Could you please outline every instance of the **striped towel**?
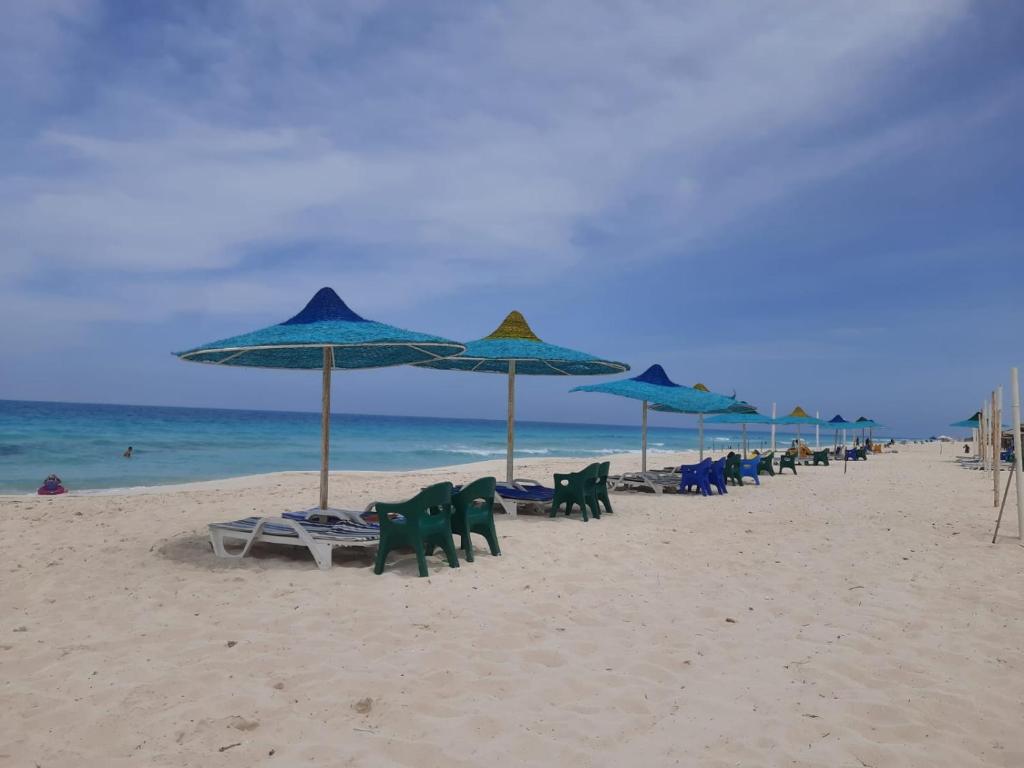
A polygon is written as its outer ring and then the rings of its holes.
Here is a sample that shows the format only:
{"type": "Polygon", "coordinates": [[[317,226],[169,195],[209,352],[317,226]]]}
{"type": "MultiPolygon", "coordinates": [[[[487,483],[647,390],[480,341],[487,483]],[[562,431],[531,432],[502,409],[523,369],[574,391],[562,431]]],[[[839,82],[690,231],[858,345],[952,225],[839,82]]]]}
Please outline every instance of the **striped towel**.
{"type": "MultiPolygon", "coordinates": [[[[296,521],[316,539],[339,541],[375,541],[379,539],[379,526],[375,524],[363,523],[340,522],[333,525],[325,525],[300,521],[296,521]]],[[[259,521],[266,518],[254,517],[234,521],[215,524],[215,527],[242,532],[251,532],[259,521]]],[[[263,531],[269,535],[294,537],[297,535],[292,527],[267,521],[264,526],[263,531]]]]}

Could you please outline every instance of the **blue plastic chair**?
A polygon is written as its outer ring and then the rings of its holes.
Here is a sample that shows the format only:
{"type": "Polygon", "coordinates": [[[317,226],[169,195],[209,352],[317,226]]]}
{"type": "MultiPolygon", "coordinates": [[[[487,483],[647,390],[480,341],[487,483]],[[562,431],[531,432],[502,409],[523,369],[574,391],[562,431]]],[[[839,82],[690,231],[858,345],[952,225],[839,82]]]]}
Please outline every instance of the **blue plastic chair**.
{"type": "Polygon", "coordinates": [[[845,454],[845,461],[856,461],[860,458],[859,451],[856,449],[846,449],[845,454]]]}
{"type": "Polygon", "coordinates": [[[727,492],[725,472],[725,467],[726,459],[724,457],[716,461],[713,461],[710,467],[709,476],[709,484],[713,486],[718,491],[719,495],[726,494],[727,492]]]}
{"type": "Polygon", "coordinates": [[[747,460],[741,460],[740,465],[740,474],[741,478],[746,477],[754,478],[755,485],[759,485],[759,471],[760,457],[755,457],[747,460]]]}
{"type": "Polygon", "coordinates": [[[679,489],[681,493],[687,492],[691,489],[695,489],[699,491],[702,496],[709,496],[711,492],[710,487],[710,471],[712,460],[709,458],[697,464],[680,466],[681,478],[679,489]]]}

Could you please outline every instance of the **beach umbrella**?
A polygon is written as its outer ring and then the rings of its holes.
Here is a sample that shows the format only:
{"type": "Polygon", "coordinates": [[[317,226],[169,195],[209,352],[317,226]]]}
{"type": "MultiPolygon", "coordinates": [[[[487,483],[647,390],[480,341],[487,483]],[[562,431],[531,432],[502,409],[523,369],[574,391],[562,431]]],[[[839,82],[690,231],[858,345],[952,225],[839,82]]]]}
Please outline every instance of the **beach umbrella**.
{"type": "Polygon", "coordinates": [[[820,426],[827,423],[818,418],[808,415],[802,407],[796,406],[791,413],[786,416],[775,419],[775,424],[786,425],[795,425],[797,428],[797,437],[799,443],[800,435],[800,427],[803,425],[820,426]]]}
{"type": "Polygon", "coordinates": [[[711,424],[740,424],[742,429],[742,437],[743,443],[742,447],[743,455],[743,459],[747,459],[747,441],[746,426],[749,424],[758,424],[771,425],[776,422],[770,417],[755,412],[749,413],[744,413],[732,412],[710,416],[706,419],[706,423],[711,424]]]}
{"type": "Polygon", "coordinates": [[[867,436],[871,436],[870,432],[873,428],[883,426],[873,420],[872,420],[862,416],[857,419],[854,423],[856,427],[862,429],[862,434],[861,436],[862,440],[867,436]],[[869,435],[865,435],[865,431],[869,431],[869,435]]]}
{"type": "Polygon", "coordinates": [[[856,423],[847,421],[841,415],[837,414],[823,425],[835,429],[835,434],[834,439],[838,443],[839,433],[841,430],[843,434],[843,446],[845,449],[846,439],[846,430],[854,428],[855,424],[856,423]]]}
{"type": "Polygon", "coordinates": [[[506,374],[508,378],[507,449],[506,479],[510,484],[513,480],[514,421],[515,407],[515,379],[517,375],[572,376],[611,374],[629,371],[629,366],[624,363],[602,359],[586,353],[543,342],[532,330],[521,313],[512,310],[493,333],[479,340],[468,342],[464,351],[457,355],[443,359],[426,360],[416,364],[423,367],[470,372],[506,374]]]}
{"type": "Polygon", "coordinates": [[[570,391],[599,392],[642,401],[642,471],[646,471],[647,433],[648,408],[651,403],[658,410],[665,408],[682,413],[708,413],[723,412],[736,402],[731,398],[680,385],[670,380],[662,366],[655,363],[637,377],[577,387],[570,391]]]}
{"type": "Polygon", "coordinates": [[[330,428],[330,394],[331,374],[333,369],[360,369],[392,366],[440,359],[461,352],[466,345],[435,336],[402,329],[365,319],[350,309],[330,287],[319,290],[302,311],[282,323],[248,333],[213,342],[175,354],[183,360],[214,365],[278,369],[319,369],[322,373],[322,426],[320,485],[320,509],[328,507],[328,475],[330,428]]]}
{"type": "Polygon", "coordinates": [[[740,414],[751,414],[757,411],[751,403],[736,399],[736,394],[727,395],[714,393],[706,386],[698,382],[692,386],[697,391],[715,395],[719,397],[726,397],[729,401],[729,407],[712,411],[688,411],[664,404],[658,404],[652,408],[655,410],[673,414],[697,414],[697,432],[699,436],[700,452],[700,461],[703,461],[703,420],[705,420],[705,414],[723,414],[727,413],[740,414]]]}
{"type": "Polygon", "coordinates": [[[956,422],[950,424],[950,426],[963,428],[978,429],[979,427],[981,416],[981,412],[977,411],[972,417],[956,422]]]}

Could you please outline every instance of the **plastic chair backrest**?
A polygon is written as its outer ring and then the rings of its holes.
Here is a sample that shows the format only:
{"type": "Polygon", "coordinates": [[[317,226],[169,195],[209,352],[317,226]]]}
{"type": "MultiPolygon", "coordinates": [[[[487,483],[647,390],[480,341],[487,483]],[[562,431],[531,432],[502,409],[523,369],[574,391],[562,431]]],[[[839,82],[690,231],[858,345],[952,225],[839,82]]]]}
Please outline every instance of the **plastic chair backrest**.
{"type": "Polygon", "coordinates": [[[451,504],[456,512],[462,512],[469,508],[476,501],[484,501],[487,509],[493,507],[496,485],[496,477],[484,477],[465,485],[451,497],[451,504]]]}
{"type": "Polygon", "coordinates": [[[385,530],[395,523],[387,517],[391,514],[402,515],[410,525],[418,525],[421,519],[432,515],[449,513],[452,496],[453,483],[443,482],[425,488],[415,496],[405,501],[399,502],[379,502],[375,505],[381,529],[385,530]]]}

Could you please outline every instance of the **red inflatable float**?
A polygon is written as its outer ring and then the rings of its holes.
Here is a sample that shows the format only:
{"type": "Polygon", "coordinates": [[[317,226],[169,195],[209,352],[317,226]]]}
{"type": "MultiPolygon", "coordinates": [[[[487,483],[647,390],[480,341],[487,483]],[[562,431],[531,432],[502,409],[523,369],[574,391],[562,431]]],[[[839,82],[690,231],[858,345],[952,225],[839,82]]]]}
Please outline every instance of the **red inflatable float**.
{"type": "Polygon", "coordinates": [[[60,478],[55,475],[50,475],[38,489],[37,492],[38,495],[58,495],[66,493],[66,489],[62,486],[60,478]]]}

